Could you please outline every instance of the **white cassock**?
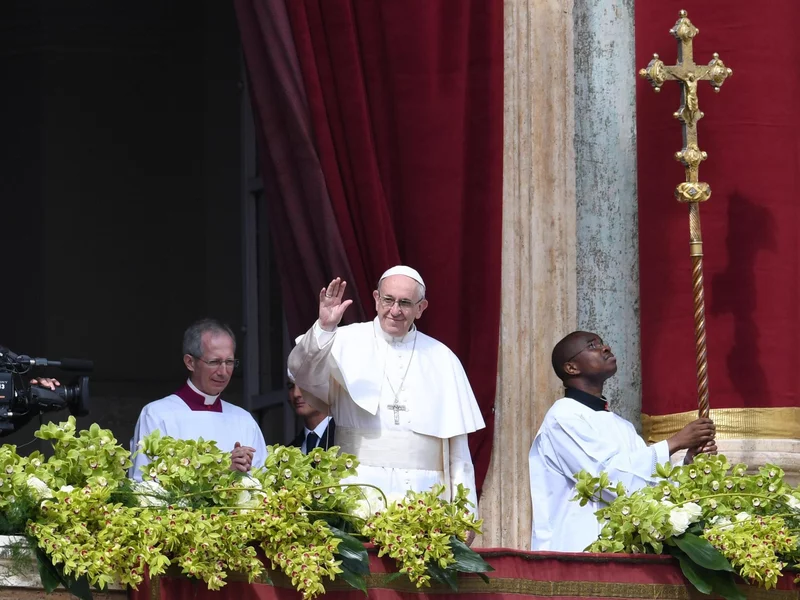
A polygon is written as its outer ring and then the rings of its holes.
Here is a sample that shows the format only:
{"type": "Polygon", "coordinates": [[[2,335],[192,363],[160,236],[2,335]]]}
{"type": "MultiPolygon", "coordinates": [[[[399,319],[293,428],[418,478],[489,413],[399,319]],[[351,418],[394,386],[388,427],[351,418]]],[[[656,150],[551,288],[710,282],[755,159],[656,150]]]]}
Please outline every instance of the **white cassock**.
{"type": "MultiPolygon", "coordinates": [[[[648,447],[630,422],[607,410],[592,408],[566,396],[558,401],[548,411],[530,450],[529,465],[533,518],[531,550],[580,552],[597,539],[602,527],[594,513],[603,506],[597,502],[590,502],[581,508],[579,501],[571,501],[575,494],[575,475],[584,469],[596,476],[606,470],[612,483],[622,482],[628,492],[633,491],[655,482],[652,477],[657,464],[669,462],[669,448],[666,440],[648,447]]],[[[576,390],[567,389],[567,393],[575,395],[576,390]]]]}
{"type": "MultiPolygon", "coordinates": [[[[132,454],[138,450],[138,442],[155,430],[159,430],[161,435],[186,440],[203,438],[208,441],[215,441],[219,449],[228,452],[233,450],[236,442],[255,449],[252,468],[263,466],[267,455],[266,445],[260,428],[248,411],[222,400],[219,396],[211,396],[203,393],[188,379],[186,384],[174,394],[148,404],[142,410],[136,425],[134,434],[130,442],[130,450],[132,454]]],[[[133,460],[133,465],[129,471],[129,478],[139,480],[143,479],[140,467],[150,462],[145,454],[139,454],[133,460]]]]}
{"type": "Polygon", "coordinates": [[[470,500],[476,504],[474,471],[466,435],[486,426],[460,361],[445,345],[413,328],[402,338],[395,338],[384,333],[376,317],[375,321],[339,327],[332,332],[325,331],[316,323],[298,342],[289,357],[289,371],[309,402],[327,411],[329,406],[336,423],[335,443],[344,452],[356,455],[360,463],[357,477],[346,479],[344,483],[367,483],[377,486],[386,493],[404,493],[409,490],[426,491],[433,485],[443,483],[446,488],[445,495],[449,500],[459,483],[471,490],[470,500]]]}

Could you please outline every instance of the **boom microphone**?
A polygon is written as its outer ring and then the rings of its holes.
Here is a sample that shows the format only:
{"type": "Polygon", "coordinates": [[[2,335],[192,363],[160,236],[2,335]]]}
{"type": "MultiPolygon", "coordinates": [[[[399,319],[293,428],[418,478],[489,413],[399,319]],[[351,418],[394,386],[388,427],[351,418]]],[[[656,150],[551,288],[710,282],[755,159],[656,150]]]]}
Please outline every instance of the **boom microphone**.
{"type": "Polygon", "coordinates": [[[66,371],[80,371],[85,372],[93,370],[93,361],[89,360],[65,358],[60,360],[51,360],[44,358],[34,357],[34,358],[24,355],[13,357],[10,354],[6,354],[13,360],[18,363],[32,366],[33,367],[56,367],[66,371]]]}

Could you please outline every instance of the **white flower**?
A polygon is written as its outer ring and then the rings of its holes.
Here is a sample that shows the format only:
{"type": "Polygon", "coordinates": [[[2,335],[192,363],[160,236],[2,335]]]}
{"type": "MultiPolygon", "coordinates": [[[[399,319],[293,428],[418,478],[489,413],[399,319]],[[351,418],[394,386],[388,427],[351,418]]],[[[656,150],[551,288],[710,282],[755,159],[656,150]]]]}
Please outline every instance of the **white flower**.
{"type": "Polygon", "coordinates": [[[74,487],[70,485],[64,485],[66,486],[61,486],[60,491],[62,492],[69,493],[73,491],[74,489],[74,487]]]}
{"type": "Polygon", "coordinates": [[[239,492],[236,502],[237,506],[245,508],[253,508],[258,507],[265,495],[260,491],[262,488],[260,481],[249,476],[244,476],[239,482],[243,490],[239,492]]]}
{"type": "Polygon", "coordinates": [[[260,481],[250,476],[246,475],[239,482],[242,487],[249,489],[255,489],[260,490],[262,489],[262,485],[260,481]]]}
{"type": "Polygon", "coordinates": [[[800,500],[792,495],[788,494],[785,496],[788,505],[792,510],[800,512],[800,500]]]}
{"type": "Polygon", "coordinates": [[[46,483],[34,476],[28,476],[27,484],[36,500],[40,500],[46,498],[52,498],[52,491],[46,483]]]}
{"type": "Polygon", "coordinates": [[[672,528],[672,535],[680,535],[684,533],[690,524],[697,521],[702,514],[702,510],[700,506],[692,502],[688,502],[681,506],[671,509],[669,515],[669,521],[672,528]]]}
{"type": "Polygon", "coordinates": [[[140,506],[144,507],[153,506],[166,506],[167,502],[164,498],[166,492],[161,485],[154,481],[132,482],[132,488],[135,493],[139,494],[138,499],[140,506]]]}
{"type": "Polygon", "coordinates": [[[744,512],[740,512],[735,516],[735,520],[738,522],[746,521],[746,520],[750,519],[750,515],[748,513],[744,512]]]}
{"type": "Polygon", "coordinates": [[[727,526],[732,524],[729,518],[721,515],[716,515],[709,520],[710,524],[714,526],[718,526],[722,527],[727,526]]]}
{"type": "Polygon", "coordinates": [[[702,508],[697,504],[693,502],[690,502],[683,504],[682,508],[689,513],[690,524],[696,522],[701,518],[702,514],[702,508]]]}

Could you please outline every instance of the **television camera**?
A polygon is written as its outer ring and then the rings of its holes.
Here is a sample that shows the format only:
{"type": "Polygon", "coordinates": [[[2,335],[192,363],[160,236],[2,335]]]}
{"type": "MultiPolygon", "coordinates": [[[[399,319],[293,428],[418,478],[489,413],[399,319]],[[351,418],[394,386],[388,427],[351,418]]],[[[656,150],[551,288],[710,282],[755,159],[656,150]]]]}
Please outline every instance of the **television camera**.
{"type": "Polygon", "coordinates": [[[30,383],[36,369],[47,367],[56,367],[64,371],[90,372],[93,368],[92,361],[77,359],[50,360],[42,358],[32,358],[26,355],[19,355],[0,345],[0,437],[12,433],[35,417],[47,412],[68,409],[73,416],[86,416],[89,411],[89,376],[80,374],[76,380],[69,384],[58,386],[53,390],[30,383]]]}

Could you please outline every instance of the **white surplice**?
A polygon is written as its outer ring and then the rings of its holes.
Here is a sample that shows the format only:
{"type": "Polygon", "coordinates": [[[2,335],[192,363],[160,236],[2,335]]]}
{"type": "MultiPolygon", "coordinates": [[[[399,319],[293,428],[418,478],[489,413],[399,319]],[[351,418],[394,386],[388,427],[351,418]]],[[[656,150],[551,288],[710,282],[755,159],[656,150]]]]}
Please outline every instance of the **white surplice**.
{"type": "Polygon", "coordinates": [[[629,492],[653,483],[652,475],[657,465],[669,462],[669,448],[666,440],[648,447],[630,422],[611,412],[594,410],[570,398],[561,398],[550,408],[530,449],[529,464],[533,519],[531,550],[580,552],[597,539],[602,527],[594,513],[602,507],[599,502],[589,502],[583,507],[576,501],[571,501],[575,494],[575,475],[584,469],[596,476],[606,470],[612,483],[622,482],[629,492]]]}
{"type": "Polygon", "coordinates": [[[359,458],[358,476],[344,481],[373,484],[387,493],[403,493],[408,490],[423,491],[438,483],[445,484],[448,499],[459,483],[470,489],[472,502],[476,504],[474,472],[466,435],[486,426],[461,363],[445,345],[413,328],[405,337],[395,338],[384,333],[376,317],[375,321],[339,327],[332,332],[324,331],[317,322],[299,341],[289,356],[289,370],[308,401],[331,413],[337,425],[335,442],[344,452],[354,454],[359,458]]]}
{"type": "MultiPolygon", "coordinates": [[[[192,391],[201,396],[206,404],[221,403],[222,412],[193,411],[182,398],[174,394],[148,404],[141,411],[130,445],[131,454],[138,450],[138,442],[155,430],[159,430],[161,435],[186,440],[203,438],[208,441],[215,441],[219,449],[229,452],[233,450],[236,442],[255,449],[251,468],[263,467],[267,454],[266,444],[262,432],[249,412],[216,396],[211,396],[203,393],[189,380],[187,382],[192,391]]],[[[129,478],[139,480],[143,479],[140,467],[149,463],[147,456],[140,454],[133,459],[134,464],[129,471],[129,478]]]]}

